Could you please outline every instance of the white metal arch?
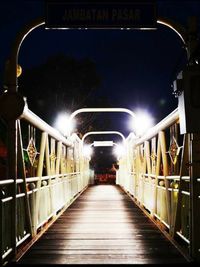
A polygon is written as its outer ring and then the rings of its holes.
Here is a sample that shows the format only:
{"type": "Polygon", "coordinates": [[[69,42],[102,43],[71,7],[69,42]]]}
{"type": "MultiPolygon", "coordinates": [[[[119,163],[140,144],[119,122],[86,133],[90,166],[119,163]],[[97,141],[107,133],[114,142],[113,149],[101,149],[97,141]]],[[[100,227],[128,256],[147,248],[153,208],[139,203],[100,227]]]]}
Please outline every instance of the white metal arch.
{"type": "Polygon", "coordinates": [[[17,35],[14,42],[12,46],[11,53],[9,59],[9,64],[7,68],[5,70],[6,77],[5,86],[6,84],[8,90],[11,91],[17,91],[18,84],[17,81],[18,80],[16,74],[17,73],[18,57],[19,51],[22,44],[27,35],[35,29],[45,24],[45,22],[44,18],[38,18],[33,21],[25,26],[17,35]]]}
{"type": "Polygon", "coordinates": [[[173,30],[180,38],[184,44],[185,46],[186,44],[186,38],[187,40],[186,33],[186,29],[182,26],[179,24],[178,23],[166,18],[158,18],[157,21],[158,24],[161,24],[173,30]]]}
{"type": "Polygon", "coordinates": [[[95,141],[88,146],[94,146],[96,145],[94,144],[99,142],[102,143],[102,145],[100,144],[101,145],[98,144],[99,148],[101,146],[105,146],[105,145],[103,145],[104,142],[108,143],[111,142],[111,143],[107,145],[106,143],[106,146],[117,146],[118,146],[120,145],[112,141],[107,140],[109,141],[101,141],[103,142],[99,141],[95,141]]]}
{"type": "Polygon", "coordinates": [[[77,110],[72,113],[71,114],[69,118],[69,123],[71,123],[75,116],[81,113],[96,112],[122,112],[127,113],[133,117],[134,118],[136,117],[135,113],[132,111],[126,108],[82,108],[77,110]]]}
{"type": "MultiPolygon", "coordinates": [[[[15,40],[14,41],[11,52],[9,68],[4,71],[6,71],[8,91],[17,91],[17,80],[16,75],[18,60],[18,54],[22,43],[28,34],[38,27],[42,25],[45,25],[45,19],[43,18],[38,18],[27,25],[19,32],[15,40]]],[[[186,48],[188,53],[189,53],[187,46],[187,33],[185,28],[177,23],[173,21],[166,18],[158,18],[156,23],[164,25],[176,32],[176,34],[180,37],[186,48]]]]}
{"type": "Polygon", "coordinates": [[[70,116],[69,120],[71,120],[77,115],[81,113],[96,112],[122,112],[130,114],[134,119],[135,117],[135,113],[130,110],[126,108],[83,108],[79,109],[73,112],[70,116]]]}
{"type": "Polygon", "coordinates": [[[95,135],[110,134],[115,134],[121,136],[123,140],[124,143],[125,141],[125,139],[124,135],[120,132],[116,131],[90,131],[92,132],[87,132],[82,138],[82,144],[84,144],[84,141],[87,136],[91,135],[95,135]]]}

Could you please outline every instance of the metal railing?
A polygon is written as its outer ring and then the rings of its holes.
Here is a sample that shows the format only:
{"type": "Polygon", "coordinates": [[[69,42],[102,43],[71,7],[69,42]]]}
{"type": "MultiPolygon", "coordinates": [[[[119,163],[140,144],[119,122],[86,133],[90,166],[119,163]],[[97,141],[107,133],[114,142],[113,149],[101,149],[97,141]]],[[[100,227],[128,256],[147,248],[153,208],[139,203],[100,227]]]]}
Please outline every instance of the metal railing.
{"type": "Polygon", "coordinates": [[[26,108],[21,120],[17,120],[17,138],[18,142],[17,157],[17,179],[12,179],[12,177],[8,177],[9,179],[0,180],[0,214],[1,218],[0,223],[0,242],[1,264],[3,265],[19,258],[22,254],[25,247],[39,236],[41,232],[65,210],[87,186],[91,178],[91,173],[89,169],[89,160],[83,156],[82,151],[81,140],[73,135],[72,139],[66,139],[57,131],[43,121],[37,116],[26,108]]]}
{"type": "Polygon", "coordinates": [[[178,108],[167,117],[139,138],[127,138],[127,147],[126,154],[119,160],[119,169],[117,173],[117,183],[123,187],[126,192],[131,195],[138,205],[160,226],[167,234],[170,239],[175,241],[189,255],[191,240],[191,229],[190,198],[191,190],[190,183],[191,179],[189,169],[189,138],[188,134],[180,135],[178,108]]]}
{"type": "MultiPolygon", "coordinates": [[[[17,165],[17,179],[8,178],[0,181],[0,212],[1,218],[0,223],[1,235],[0,246],[1,260],[2,264],[19,258],[23,252],[25,246],[35,240],[46,227],[69,206],[80,193],[93,181],[88,159],[83,156],[81,141],[76,135],[66,140],[57,132],[30,111],[26,110],[21,119],[17,121],[18,138],[17,165]]],[[[192,166],[191,150],[192,134],[180,135],[178,109],[177,109],[138,139],[131,133],[126,140],[126,153],[119,159],[119,169],[116,176],[116,181],[159,226],[168,236],[171,240],[176,242],[189,255],[193,246],[193,236],[194,214],[195,208],[192,208],[194,189],[192,182],[194,178],[192,166]]],[[[196,179],[197,183],[200,184],[200,179],[196,179]]]]}

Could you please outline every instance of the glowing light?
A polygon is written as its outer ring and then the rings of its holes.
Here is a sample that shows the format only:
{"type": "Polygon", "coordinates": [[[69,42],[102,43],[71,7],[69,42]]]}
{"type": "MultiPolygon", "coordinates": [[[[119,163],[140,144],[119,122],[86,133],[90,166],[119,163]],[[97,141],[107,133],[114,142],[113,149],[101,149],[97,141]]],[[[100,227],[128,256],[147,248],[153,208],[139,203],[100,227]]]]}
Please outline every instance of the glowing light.
{"type": "Polygon", "coordinates": [[[140,136],[145,133],[145,131],[152,127],[154,123],[153,119],[148,112],[143,111],[140,111],[136,112],[136,118],[134,118],[133,125],[135,126],[133,126],[137,135],[140,136]]]}
{"type": "Polygon", "coordinates": [[[119,158],[124,155],[125,151],[125,147],[121,144],[116,144],[116,145],[114,149],[114,154],[119,158]]]}
{"type": "Polygon", "coordinates": [[[17,65],[17,77],[19,77],[22,73],[22,67],[19,65],[17,65]]]}
{"type": "Polygon", "coordinates": [[[57,118],[56,117],[55,128],[57,128],[62,134],[66,135],[70,135],[70,134],[74,128],[74,123],[69,119],[70,115],[65,112],[60,114],[59,114],[57,118]]]}
{"type": "Polygon", "coordinates": [[[83,150],[83,155],[86,157],[90,158],[93,152],[93,151],[90,145],[84,145],[83,150]]]}
{"type": "Polygon", "coordinates": [[[113,141],[94,141],[93,146],[94,144],[94,147],[102,146],[106,147],[104,146],[113,146],[113,141]]]}

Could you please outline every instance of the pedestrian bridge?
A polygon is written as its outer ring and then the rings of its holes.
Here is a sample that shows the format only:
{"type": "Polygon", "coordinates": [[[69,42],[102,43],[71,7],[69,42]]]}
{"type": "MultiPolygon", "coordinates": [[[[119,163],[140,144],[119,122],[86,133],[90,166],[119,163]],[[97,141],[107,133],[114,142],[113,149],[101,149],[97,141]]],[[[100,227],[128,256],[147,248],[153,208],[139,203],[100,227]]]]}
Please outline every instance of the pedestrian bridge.
{"type": "MultiPolygon", "coordinates": [[[[4,93],[0,100],[0,114],[6,118],[7,125],[8,171],[4,179],[0,179],[0,255],[1,267],[13,263],[17,265],[40,264],[86,264],[99,263],[103,264],[186,263],[200,261],[200,214],[199,210],[200,190],[200,156],[199,89],[200,76],[199,67],[199,38],[196,19],[190,19],[187,29],[167,19],[153,18],[153,30],[156,23],[164,25],[176,32],[181,39],[187,53],[188,65],[178,76],[174,88],[174,93],[179,99],[179,109],[175,110],[155,126],[148,129],[144,134],[139,136],[132,133],[123,139],[124,151],[119,158],[119,168],[116,172],[116,185],[94,185],[94,173],[90,168],[90,158],[83,153],[83,141],[75,134],[70,133],[66,137],[50,126],[25,106],[24,99],[18,93],[18,78],[20,71],[18,64],[18,56],[21,45],[26,36],[35,29],[41,26],[64,29],[69,29],[70,25],[52,25],[46,22],[46,18],[39,18],[28,25],[18,33],[12,47],[9,58],[6,63],[4,93]],[[180,132],[180,124],[186,129],[180,132]]],[[[114,26],[112,22],[109,27],[146,29],[146,25],[122,25],[122,21],[114,26]]],[[[86,29],[94,24],[85,25],[80,24],[81,28],[86,29]]],[[[62,10],[60,14],[67,9],[61,6],[62,10]]]]}
{"type": "Polygon", "coordinates": [[[119,159],[119,168],[116,173],[116,185],[94,185],[94,174],[89,165],[90,158],[86,157],[83,152],[82,140],[75,134],[65,137],[32,112],[26,107],[17,122],[17,154],[16,165],[17,179],[9,178],[0,181],[1,198],[0,207],[1,218],[0,223],[1,234],[0,238],[1,264],[5,265],[14,262],[18,264],[52,264],[119,263],[123,264],[150,263],[185,263],[198,260],[200,238],[197,234],[199,230],[198,200],[200,195],[199,186],[199,172],[191,160],[195,161],[198,157],[198,138],[193,134],[180,135],[179,112],[177,108],[159,123],[150,129],[142,136],[136,137],[132,132],[124,141],[125,151],[119,159]]]}

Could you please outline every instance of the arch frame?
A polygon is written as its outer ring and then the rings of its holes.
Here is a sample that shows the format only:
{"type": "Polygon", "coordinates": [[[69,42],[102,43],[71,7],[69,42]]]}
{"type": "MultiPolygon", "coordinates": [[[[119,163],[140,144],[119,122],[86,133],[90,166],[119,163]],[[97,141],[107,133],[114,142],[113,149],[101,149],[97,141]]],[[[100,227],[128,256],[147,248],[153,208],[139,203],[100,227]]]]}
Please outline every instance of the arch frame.
{"type": "Polygon", "coordinates": [[[117,131],[92,131],[90,132],[86,132],[88,133],[84,134],[81,140],[82,141],[82,145],[83,145],[86,137],[90,135],[99,135],[104,134],[107,135],[105,134],[115,135],[113,134],[117,135],[121,136],[121,137],[124,143],[125,141],[126,140],[124,136],[121,132],[117,131]]]}

